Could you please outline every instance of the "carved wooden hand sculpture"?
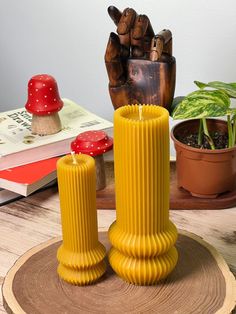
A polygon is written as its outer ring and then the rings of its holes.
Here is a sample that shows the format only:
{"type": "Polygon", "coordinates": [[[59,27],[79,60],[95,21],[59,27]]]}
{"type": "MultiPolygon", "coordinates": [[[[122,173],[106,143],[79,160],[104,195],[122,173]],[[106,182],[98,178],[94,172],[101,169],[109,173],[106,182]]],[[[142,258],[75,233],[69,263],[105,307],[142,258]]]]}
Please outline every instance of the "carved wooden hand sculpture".
{"type": "Polygon", "coordinates": [[[109,6],[108,11],[109,15],[117,26],[117,34],[111,32],[108,42],[105,55],[105,60],[109,81],[109,91],[112,102],[115,109],[123,105],[139,103],[142,104],[150,104],[161,105],[169,109],[174,96],[175,84],[176,66],[175,59],[172,55],[172,33],[168,30],[164,30],[155,35],[147,15],[138,15],[133,9],[129,8],[125,9],[122,14],[115,6],[109,6]]]}

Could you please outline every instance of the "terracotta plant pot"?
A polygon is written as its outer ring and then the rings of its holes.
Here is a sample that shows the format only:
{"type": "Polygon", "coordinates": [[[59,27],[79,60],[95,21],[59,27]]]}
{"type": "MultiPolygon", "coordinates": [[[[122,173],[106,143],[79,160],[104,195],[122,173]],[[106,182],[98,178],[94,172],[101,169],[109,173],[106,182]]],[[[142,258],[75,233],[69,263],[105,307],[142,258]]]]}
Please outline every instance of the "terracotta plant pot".
{"type": "MultiPolygon", "coordinates": [[[[176,151],[176,159],[177,179],[178,187],[182,187],[191,193],[193,196],[205,198],[214,198],[222,193],[234,190],[236,187],[236,147],[232,148],[211,150],[209,149],[200,149],[191,147],[180,142],[178,139],[181,136],[198,132],[199,120],[187,120],[176,125],[171,132],[171,138],[173,139],[176,151]]],[[[215,131],[219,131],[225,133],[227,132],[227,124],[224,120],[208,119],[207,122],[208,128],[210,132],[215,131]]]]}

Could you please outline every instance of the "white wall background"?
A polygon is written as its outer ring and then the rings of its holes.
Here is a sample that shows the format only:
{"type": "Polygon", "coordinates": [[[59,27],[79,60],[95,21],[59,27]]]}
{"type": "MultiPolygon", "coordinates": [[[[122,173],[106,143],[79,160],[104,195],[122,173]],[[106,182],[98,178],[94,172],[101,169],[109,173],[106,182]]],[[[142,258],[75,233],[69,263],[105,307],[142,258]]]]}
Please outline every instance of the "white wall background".
{"type": "Polygon", "coordinates": [[[112,120],[113,109],[109,98],[107,86],[108,82],[104,62],[104,53],[109,33],[116,28],[107,13],[107,7],[112,4],[116,6],[122,10],[127,7],[133,7],[139,13],[144,13],[149,16],[153,27],[156,33],[164,28],[172,29],[174,44],[174,55],[177,60],[177,76],[176,95],[184,95],[194,89],[193,80],[209,81],[213,80],[236,81],[236,0],[177,0],[145,0],[127,1],[85,0],[0,0],[0,112],[24,106],[26,100],[27,82],[34,74],[45,73],[53,75],[58,82],[61,96],[70,98],[92,111],[106,118],[112,120]]]}

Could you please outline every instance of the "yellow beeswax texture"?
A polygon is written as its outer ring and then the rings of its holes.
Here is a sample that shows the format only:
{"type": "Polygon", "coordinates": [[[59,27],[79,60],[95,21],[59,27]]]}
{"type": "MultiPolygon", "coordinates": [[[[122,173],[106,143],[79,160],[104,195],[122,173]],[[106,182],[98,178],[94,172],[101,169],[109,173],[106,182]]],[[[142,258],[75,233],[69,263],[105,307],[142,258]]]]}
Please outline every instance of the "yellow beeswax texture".
{"type": "Polygon", "coordinates": [[[95,163],[93,158],[87,155],[80,154],[74,156],[74,160],[70,155],[61,158],[58,162],[57,168],[61,215],[63,243],[59,249],[57,255],[59,262],[58,273],[61,278],[71,283],[78,284],[87,284],[92,282],[99,278],[105,271],[105,263],[103,260],[105,256],[105,248],[98,240],[98,232],[96,206],[96,190],[95,167],[95,163]]]}
{"type": "Polygon", "coordinates": [[[170,174],[169,161],[169,116],[167,110],[158,106],[146,105],[142,106],[142,115],[141,119],[138,105],[120,107],[114,114],[114,151],[115,173],[116,207],[116,220],[109,229],[109,237],[113,247],[108,258],[114,270],[124,279],[135,284],[151,284],[164,277],[173,269],[177,261],[177,252],[174,247],[177,237],[177,232],[175,227],[169,219],[169,178],[170,174]]]}

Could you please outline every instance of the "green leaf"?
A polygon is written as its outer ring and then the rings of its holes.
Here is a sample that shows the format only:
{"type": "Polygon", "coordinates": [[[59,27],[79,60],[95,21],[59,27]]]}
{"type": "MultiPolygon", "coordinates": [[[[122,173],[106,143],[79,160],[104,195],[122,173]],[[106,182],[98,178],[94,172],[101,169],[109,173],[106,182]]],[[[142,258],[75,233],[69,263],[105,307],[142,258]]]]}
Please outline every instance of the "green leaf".
{"type": "Polygon", "coordinates": [[[225,114],[235,115],[236,113],[236,108],[228,108],[227,113],[225,114]]]}
{"type": "Polygon", "coordinates": [[[233,98],[236,98],[236,83],[226,83],[219,81],[213,81],[206,84],[198,81],[194,81],[195,84],[201,89],[207,87],[215,88],[215,89],[224,91],[229,96],[233,98]]]}
{"type": "Polygon", "coordinates": [[[228,96],[223,92],[219,90],[210,91],[202,90],[198,90],[186,96],[182,102],[177,106],[173,112],[172,117],[175,119],[194,119],[212,117],[217,117],[221,116],[226,115],[228,109],[230,105],[230,100],[228,96]]]}
{"type": "Polygon", "coordinates": [[[186,96],[177,96],[179,97],[175,97],[173,100],[172,104],[171,104],[169,112],[170,112],[170,116],[172,116],[172,114],[175,109],[181,102],[185,97],[186,96]]]}
{"type": "Polygon", "coordinates": [[[203,88],[207,87],[207,84],[203,83],[199,81],[194,81],[194,82],[200,89],[204,89],[203,88]]]}
{"type": "Polygon", "coordinates": [[[213,103],[219,103],[227,105],[229,108],[230,104],[230,99],[228,95],[224,92],[219,90],[197,90],[187,95],[186,98],[191,99],[203,99],[212,100],[213,103]]]}

